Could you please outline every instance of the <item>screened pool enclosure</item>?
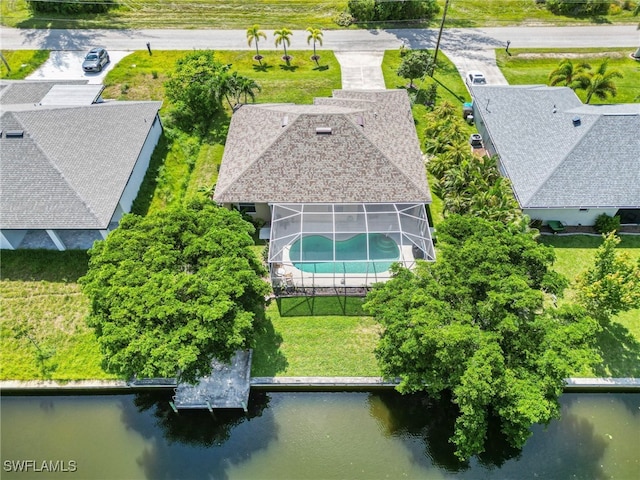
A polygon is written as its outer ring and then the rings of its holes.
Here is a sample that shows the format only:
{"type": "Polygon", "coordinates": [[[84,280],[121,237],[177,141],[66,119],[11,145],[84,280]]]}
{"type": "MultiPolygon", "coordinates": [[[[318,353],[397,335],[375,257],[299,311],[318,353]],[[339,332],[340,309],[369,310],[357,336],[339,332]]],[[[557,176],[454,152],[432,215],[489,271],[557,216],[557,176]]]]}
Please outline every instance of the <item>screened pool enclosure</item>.
{"type": "Polygon", "coordinates": [[[269,253],[268,258],[272,283],[277,295],[298,294],[364,294],[373,283],[384,281],[390,278],[389,268],[395,261],[409,268],[414,265],[416,259],[434,260],[434,251],[424,204],[412,203],[284,204],[271,204],[271,221],[269,253]]]}

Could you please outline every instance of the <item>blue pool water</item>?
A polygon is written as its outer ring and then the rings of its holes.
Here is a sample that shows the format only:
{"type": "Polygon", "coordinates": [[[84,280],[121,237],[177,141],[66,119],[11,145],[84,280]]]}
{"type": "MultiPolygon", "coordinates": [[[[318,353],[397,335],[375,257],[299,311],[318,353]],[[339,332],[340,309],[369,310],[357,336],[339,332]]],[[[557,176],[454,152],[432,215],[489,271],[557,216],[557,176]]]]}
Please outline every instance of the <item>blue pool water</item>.
{"type": "Polygon", "coordinates": [[[397,261],[400,257],[400,251],[396,242],[385,235],[378,233],[366,234],[362,233],[345,240],[335,242],[335,262],[334,258],[334,242],[329,238],[319,235],[308,235],[297,240],[290,246],[290,259],[295,267],[305,272],[314,273],[370,273],[387,271],[393,262],[397,261]],[[367,261],[367,241],[369,245],[370,261],[367,261]]]}

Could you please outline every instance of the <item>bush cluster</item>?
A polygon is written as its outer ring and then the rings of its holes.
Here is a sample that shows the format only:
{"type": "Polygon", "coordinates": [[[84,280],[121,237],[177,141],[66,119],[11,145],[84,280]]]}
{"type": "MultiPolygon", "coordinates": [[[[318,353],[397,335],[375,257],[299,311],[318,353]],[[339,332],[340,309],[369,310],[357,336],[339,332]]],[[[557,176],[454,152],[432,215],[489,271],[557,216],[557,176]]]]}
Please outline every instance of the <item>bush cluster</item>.
{"type": "Polygon", "coordinates": [[[610,216],[605,213],[603,213],[596,218],[594,226],[596,232],[603,234],[608,234],[612,232],[616,232],[619,230],[621,221],[619,216],[610,216]]]}
{"type": "Polygon", "coordinates": [[[579,16],[585,16],[606,15],[609,11],[611,4],[611,0],[546,0],[546,8],[556,15],[579,16]]]}
{"type": "Polygon", "coordinates": [[[51,13],[68,15],[83,14],[93,14],[106,13],[111,7],[115,6],[115,2],[111,0],[95,0],[89,2],[78,0],[66,2],[55,2],[47,0],[42,1],[28,0],[28,7],[35,13],[51,13]]]}
{"type": "Polygon", "coordinates": [[[421,19],[430,19],[440,10],[436,0],[407,0],[403,1],[373,0],[349,0],[348,5],[348,10],[357,22],[384,21],[410,20],[421,19]]]}

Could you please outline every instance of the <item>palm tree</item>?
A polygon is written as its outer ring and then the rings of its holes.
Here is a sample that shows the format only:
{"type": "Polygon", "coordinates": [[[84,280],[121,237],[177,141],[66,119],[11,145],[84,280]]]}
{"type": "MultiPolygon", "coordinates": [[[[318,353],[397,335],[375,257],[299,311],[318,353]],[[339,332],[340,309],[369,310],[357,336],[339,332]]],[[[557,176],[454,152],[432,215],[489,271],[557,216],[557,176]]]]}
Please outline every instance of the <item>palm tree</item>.
{"type": "Polygon", "coordinates": [[[322,47],[322,40],[323,34],[321,30],[317,28],[309,27],[305,30],[310,33],[307,38],[308,45],[313,39],[313,46],[314,52],[312,58],[316,63],[319,67],[319,63],[318,61],[320,57],[316,52],[316,43],[319,43],[322,47]]]}
{"type": "Polygon", "coordinates": [[[237,103],[240,103],[240,96],[244,94],[244,103],[246,104],[249,96],[253,102],[255,100],[255,93],[261,91],[260,85],[252,79],[248,77],[243,76],[239,76],[237,80],[236,99],[237,103]]]}
{"type": "Polygon", "coordinates": [[[282,43],[284,50],[284,54],[283,58],[288,65],[291,58],[287,53],[287,48],[290,44],[290,36],[294,33],[290,29],[286,28],[282,28],[274,31],[275,41],[275,46],[277,47],[282,43]]]}
{"type": "Polygon", "coordinates": [[[219,74],[213,86],[215,96],[220,102],[222,98],[225,98],[231,109],[233,110],[234,106],[231,102],[231,98],[235,97],[238,87],[238,76],[237,72],[229,73],[227,70],[219,74]]]}
{"type": "Polygon", "coordinates": [[[593,95],[605,101],[610,94],[614,98],[617,94],[617,89],[613,81],[614,78],[621,78],[623,77],[622,73],[617,70],[613,70],[607,71],[608,65],[608,59],[601,64],[595,73],[591,75],[585,89],[587,93],[586,103],[589,104],[593,95]]]}
{"type": "Polygon", "coordinates": [[[569,86],[572,90],[583,89],[586,87],[588,76],[588,72],[592,67],[588,64],[583,62],[575,66],[569,59],[563,59],[558,65],[558,67],[550,73],[548,78],[550,86],[561,85],[569,86]]]}
{"type": "Polygon", "coordinates": [[[251,46],[252,43],[255,42],[256,52],[254,59],[258,60],[260,64],[263,57],[260,55],[258,46],[259,40],[262,36],[266,41],[266,34],[262,31],[260,29],[258,24],[254,24],[253,26],[247,29],[246,36],[248,41],[248,45],[251,46]]]}

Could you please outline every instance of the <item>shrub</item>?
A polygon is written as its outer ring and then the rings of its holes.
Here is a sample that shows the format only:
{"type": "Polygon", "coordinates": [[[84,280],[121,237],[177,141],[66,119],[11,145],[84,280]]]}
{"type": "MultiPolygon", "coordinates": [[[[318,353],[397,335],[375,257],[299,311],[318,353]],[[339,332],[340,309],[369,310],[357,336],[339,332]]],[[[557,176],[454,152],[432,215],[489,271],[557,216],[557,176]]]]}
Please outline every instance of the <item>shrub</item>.
{"type": "Polygon", "coordinates": [[[607,234],[611,232],[617,232],[620,226],[620,216],[610,216],[604,213],[597,217],[594,226],[595,230],[599,233],[603,234],[607,234]]]}
{"type": "Polygon", "coordinates": [[[349,12],[358,22],[379,21],[391,21],[425,19],[430,19],[440,10],[436,0],[411,0],[391,2],[387,0],[349,0],[348,5],[349,12]]]}
{"type": "Polygon", "coordinates": [[[110,0],[94,0],[89,2],[78,0],[67,2],[55,2],[48,0],[40,1],[28,0],[28,7],[35,13],[52,13],[69,15],[80,14],[93,14],[106,13],[115,3],[110,0]]]}
{"type": "Polygon", "coordinates": [[[606,15],[608,12],[611,4],[610,0],[546,0],[546,8],[556,15],[579,16],[585,16],[606,15]]]}
{"type": "Polygon", "coordinates": [[[350,13],[356,21],[363,22],[368,22],[374,20],[375,14],[376,4],[375,0],[349,0],[348,4],[348,8],[350,13]]]}
{"type": "Polygon", "coordinates": [[[347,27],[351,25],[354,21],[354,18],[350,13],[346,12],[342,12],[334,18],[334,22],[338,25],[343,27],[347,27]]]}

